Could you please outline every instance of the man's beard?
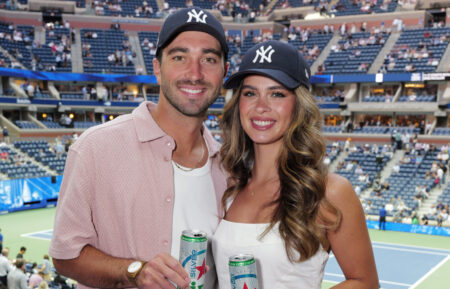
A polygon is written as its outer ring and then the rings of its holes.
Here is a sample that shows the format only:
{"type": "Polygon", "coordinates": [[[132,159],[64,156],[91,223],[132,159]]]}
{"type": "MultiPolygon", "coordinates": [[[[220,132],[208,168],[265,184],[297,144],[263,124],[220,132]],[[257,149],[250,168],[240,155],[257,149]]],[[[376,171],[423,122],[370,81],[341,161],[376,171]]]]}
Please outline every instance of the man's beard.
{"type": "MultiPolygon", "coordinates": [[[[215,102],[215,101],[219,95],[220,89],[220,85],[217,89],[213,94],[214,97],[210,98],[209,97],[205,97],[204,101],[199,108],[195,110],[189,109],[182,104],[180,100],[181,96],[177,98],[176,94],[170,86],[164,81],[162,81],[162,85],[160,87],[165,97],[170,104],[177,110],[181,113],[186,116],[193,117],[201,117],[205,115],[210,105],[215,102]]],[[[196,84],[200,84],[210,89],[211,85],[202,81],[197,81],[196,84]]],[[[175,87],[178,87],[179,82],[191,85],[194,83],[191,81],[177,81],[175,87]]]]}

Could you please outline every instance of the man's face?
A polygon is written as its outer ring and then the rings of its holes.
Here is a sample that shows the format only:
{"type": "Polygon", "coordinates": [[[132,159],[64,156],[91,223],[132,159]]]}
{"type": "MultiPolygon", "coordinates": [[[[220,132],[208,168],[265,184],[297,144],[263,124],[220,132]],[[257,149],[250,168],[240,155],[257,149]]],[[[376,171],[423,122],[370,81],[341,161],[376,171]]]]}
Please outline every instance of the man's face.
{"type": "Polygon", "coordinates": [[[195,31],[187,31],[179,34],[162,52],[161,64],[157,59],[153,59],[154,71],[161,89],[159,98],[164,97],[170,105],[184,115],[196,117],[204,115],[208,108],[215,100],[218,97],[223,80],[228,68],[228,63],[224,68],[223,54],[219,43],[216,38],[207,33],[195,31]]]}

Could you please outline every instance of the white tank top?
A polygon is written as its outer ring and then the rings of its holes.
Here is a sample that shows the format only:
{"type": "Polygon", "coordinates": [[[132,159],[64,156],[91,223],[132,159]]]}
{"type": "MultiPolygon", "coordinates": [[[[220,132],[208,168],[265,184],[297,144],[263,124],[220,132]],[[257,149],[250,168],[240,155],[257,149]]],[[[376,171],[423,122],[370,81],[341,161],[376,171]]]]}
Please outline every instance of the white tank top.
{"type": "Polygon", "coordinates": [[[321,246],[317,253],[306,261],[299,263],[291,263],[287,256],[282,238],[280,237],[277,224],[261,241],[259,237],[269,224],[258,224],[238,223],[222,220],[219,225],[212,239],[213,254],[214,256],[220,289],[231,289],[230,279],[228,267],[228,258],[233,255],[244,253],[252,254],[255,258],[257,266],[258,275],[259,289],[320,289],[324,273],[324,269],[328,258],[328,254],[321,246]]]}

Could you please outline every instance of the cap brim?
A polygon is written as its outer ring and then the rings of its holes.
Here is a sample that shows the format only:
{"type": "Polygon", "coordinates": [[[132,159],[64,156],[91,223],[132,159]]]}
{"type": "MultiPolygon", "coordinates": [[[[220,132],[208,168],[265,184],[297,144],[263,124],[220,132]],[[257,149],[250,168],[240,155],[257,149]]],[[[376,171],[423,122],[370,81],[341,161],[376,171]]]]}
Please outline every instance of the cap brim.
{"type": "Polygon", "coordinates": [[[289,89],[294,89],[303,84],[295,80],[287,74],[279,70],[269,69],[251,69],[239,72],[234,74],[227,79],[224,84],[224,88],[229,89],[237,88],[241,82],[243,78],[249,75],[253,74],[265,76],[274,80],[278,82],[284,86],[289,89]]]}
{"type": "Polygon", "coordinates": [[[165,39],[161,45],[157,44],[157,50],[163,49],[175,39],[180,33],[188,31],[196,31],[203,32],[209,34],[215,38],[216,38],[220,45],[225,57],[227,56],[228,52],[228,46],[225,37],[222,35],[214,28],[209,25],[197,23],[185,23],[185,24],[172,31],[169,36],[165,39]]]}

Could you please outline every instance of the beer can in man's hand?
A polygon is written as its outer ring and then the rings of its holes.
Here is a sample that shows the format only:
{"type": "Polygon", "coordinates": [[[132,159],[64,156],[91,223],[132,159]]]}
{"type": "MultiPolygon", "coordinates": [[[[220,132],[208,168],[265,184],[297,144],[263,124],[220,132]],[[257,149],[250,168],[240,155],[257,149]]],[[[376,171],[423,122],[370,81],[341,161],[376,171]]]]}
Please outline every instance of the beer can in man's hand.
{"type": "Polygon", "coordinates": [[[240,254],[239,255],[231,256],[229,259],[229,268],[231,285],[231,289],[258,289],[258,280],[255,260],[252,254],[240,254]]]}
{"type": "Polygon", "coordinates": [[[189,289],[200,289],[204,287],[205,280],[206,266],[207,242],[207,236],[204,232],[197,230],[184,230],[181,235],[180,252],[179,258],[180,262],[184,268],[188,273],[191,280],[189,289]]]}

